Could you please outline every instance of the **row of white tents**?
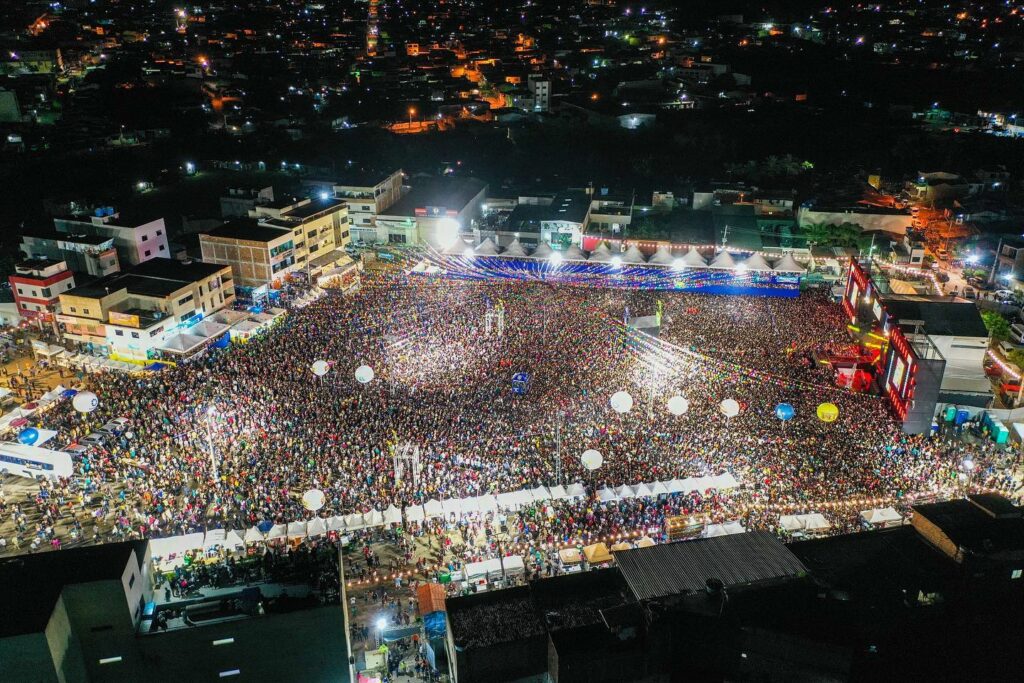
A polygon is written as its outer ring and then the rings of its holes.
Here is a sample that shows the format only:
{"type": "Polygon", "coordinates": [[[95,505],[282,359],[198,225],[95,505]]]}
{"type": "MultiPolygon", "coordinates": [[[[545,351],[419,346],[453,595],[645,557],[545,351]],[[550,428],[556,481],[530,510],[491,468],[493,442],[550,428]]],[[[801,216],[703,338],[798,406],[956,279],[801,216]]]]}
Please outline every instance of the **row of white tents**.
{"type": "MultiPolygon", "coordinates": [[[[208,550],[219,547],[232,551],[248,543],[322,536],[330,531],[343,533],[407,522],[417,522],[433,518],[502,511],[513,511],[538,502],[584,498],[587,494],[582,484],[575,483],[565,486],[539,487],[493,495],[489,494],[461,499],[430,500],[423,504],[406,507],[404,512],[393,504],[386,509],[327,517],[314,517],[307,521],[295,521],[285,524],[275,524],[264,532],[255,526],[243,531],[227,531],[219,529],[151,540],[150,547],[152,556],[162,558],[179,557],[192,550],[208,550]]],[[[674,493],[703,492],[711,488],[723,490],[739,487],[739,483],[730,473],[715,476],[681,479],[600,490],[597,495],[604,502],[674,493]]]]}
{"type": "Polygon", "coordinates": [[[730,473],[725,473],[720,475],[661,481],[631,485],[623,485],[616,488],[605,487],[597,491],[597,495],[600,501],[605,503],[635,498],[652,497],[667,494],[696,492],[703,493],[710,489],[721,491],[737,488],[741,483],[730,473]]]}
{"type": "MultiPolygon", "coordinates": [[[[635,265],[645,264],[672,267],[699,268],[726,270],[740,269],[752,272],[804,273],[807,269],[797,262],[791,253],[784,254],[772,264],[761,253],[753,252],[744,258],[740,258],[742,252],[732,252],[722,249],[707,259],[694,246],[680,256],[674,255],[666,245],[660,245],[652,256],[646,257],[636,245],[630,245],[624,252],[613,252],[605,243],[601,243],[597,248],[588,254],[575,244],[560,253],[562,260],[595,263],[612,263],[616,256],[622,264],[635,265]]],[[[444,251],[449,255],[521,258],[544,260],[550,259],[555,252],[545,241],[531,252],[517,239],[503,249],[499,248],[489,237],[475,247],[471,247],[460,241],[444,251]]]]}

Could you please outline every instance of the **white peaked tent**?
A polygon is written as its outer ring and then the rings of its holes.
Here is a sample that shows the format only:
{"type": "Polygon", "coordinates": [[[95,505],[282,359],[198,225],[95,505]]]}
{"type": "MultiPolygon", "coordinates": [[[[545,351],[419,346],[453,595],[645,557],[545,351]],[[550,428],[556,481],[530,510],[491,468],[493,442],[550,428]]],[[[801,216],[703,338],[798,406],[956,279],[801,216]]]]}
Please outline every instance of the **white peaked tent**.
{"type": "Polygon", "coordinates": [[[658,247],[655,253],[651,257],[648,262],[651,264],[662,265],[673,265],[675,258],[666,246],[663,245],[658,247]]]}
{"type": "Polygon", "coordinates": [[[486,256],[492,256],[497,254],[498,252],[497,248],[494,243],[490,238],[486,238],[481,244],[477,246],[475,250],[476,254],[486,256]]]}
{"type": "Polygon", "coordinates": [[[344,517],[340,516],[333,516],[328,519],[327,524],[327,529],[331,531],[344,531],[345,529],[344,517]]]}
{"type": "Polygon", "coordinates": [[[530,257],[537,259],[548,259],[552,255],[553,251],[549,244],[547,242],[541,241],[530,257]]]}
{"type": "Polygon", "coordinates": [[[287,534],[288,538],[302,538],[307,536],[307,524],[303,521],[297,521],[287,524],[287,534]]]}
{"type": "Polygon", "coordinates": [[[578,483],[574,483],[569,485],[567,489],[567,493],[570,498],[581,498],[586,497],[586,492],[582,484],[578,483]]]}
{"type": "Polygon", "coordinates": [[[385,523],[390,524],[401,524],[402,518],[401,510],[392,504],[384,511],[383,516],[385,523]]]}
{"type": "Polygon", "coordinates": [[[646,260],[642,253],[636,245],[631,245],[623,255],[622,259],[624,263],[635,264],[639,264],[646,263],[646,260]]]}
{"type": "Polygon", "coordinates": [[[458,239],[452,244],[444,249],[442,253],[452,255],[463,255],[467,247],[471,246],[461,239],[458,239]]]}
{"type": "Polygon", "coordinates": [[[421,522],[425,520],[426,514],[422,505],[415,505],[406,508],[405,515],[407,521],[412,522],[421,522]]]}
{"type": "Polygon", "coordinates": [[[695,268],[703,268],[707,266],[707,262],[694,247],[692,246],[682,258],[683,263],[686,267],[695,268]]]}
{"type": "Polygon", "coordinates": [[[264,539],[263,535],[255,525],[246,530],[244,536],[244,541],[247,543],[253,543],[262,542],[264,539]]]}
{"type": "Polygon", "coordinates": [[[589,261],[594,262],[606,263],[611,261],[613,257],[612,253],[604,243],[602,243],[590,254],[589,261]]]}
{"type": "Polygon", "coordinates": [[[502,256],[513,257],[525,257],[527,254],[525,249],[518,239],[516,239],[502,252],[502,256]]]}
{"type": "Polygon", "coordinates": [[[385,522],[384,521],[383,512],[376,510],[372,510],[364,514],[364,521],[367,527],[376,527],[383,526],[385,522]]]}
{"type": "Polygon", "coordinates": [[[462,514],[466,514],[475,513],[480,511],[479,503],[478,499],[474,497],[459,500],[462,514]]]}
{"type": "Polygon", "coordinates": [[[800,265],[793,257],[791,253],[787,253],[775,264],[774,269],[777,272],[802,273],[806,272],[806,268],[800,265]]]}
{"type": "Polygon", "coordinates": [[[601,489],[597,491],[597,496],[601,502],[613,502],[618,500],[618,496],[615,491],[611,489],[606,487],[601,489]]]}
{"type": "Polygon", "coordinates": [[[283,524],[275,524],[270,530],[266,536],[267,540],[282,538],[287,537],[288,527],[283,524]]]}
{"type": "Polygon", "coordinates": [[[748,271],[769,272],[773,269],[761,254],[755,252],[742,263],[748,271]]]}
{"type": "Polygon", "coordinates": [[[306,531],[309,538],[326,534],[327,530],[327,524],[323,517],[315,517],[307,523],[306,531]]]}
{"type": "Polygon", "coordinates": [[[717,269],[730,270],[735,268],[736,264],[731,254],[727,251],[723,250],[712,260],[708,267],[712,269],[717,269]]]}
{"type": "Polygon", "coordinates": [[[569,497],[564,487],[560,485],[557,485],[550,488],[551,500],[561,500],[569,497]]]}
{"type": "Polygon", "coordinates": [[[442,501],[442,509],[445,516],[449,516],[453,514],[458,515],[462,512],[460,501],[457,499],[446,499],[442,501]]]}
{"type": "Polygon", "coordinates": [[[578,245],[572,244],[563,253],[563,259],[568,260],[583,261],[587,260],[587,256],[578,245]]]}
{"type": "Polygon", "coordinates": [[[651,489],[652,495],[656,496],[669,493],[667,482],[660,482],[655,482],[651,485],[651,489]]]}
{"type": "Polygon", "coordinates": [[[444,511],[441,502],[436,499],[431,499],[423,506],[427,517],[430,518],[439,517],[444,515],[444,511]]]}
{"type": "Polygon", "coordinates": [[[647,484],[641,483],[634,486],[635,492],[636,497],[654,497],[655,495],[647,484]]]}
{"type": "Polygon", "coordinates": [[[898,525],[903,522],[902,516],[892,507],[876,509],[865,510],[860,513],[861,518],[867,523],[876,526],[885,526],[898,525]]]}
{"type": "Polygon", "coordinates": [[[533,501],[543,501],[551,499],[551,495],[547,488],[543,486],[538,486],[530,492],[533,501]]]}
{"type": "Polygon", "coordinates": [[[347,531],[353,531],[365,528],[365,524],[362,513],[354,513],[344,516],[345,527],[347,531]]]}
{"type": "Polygon", "coordinates": [[[705,537],[709,538],[713,537],[744,533],[746,530],[739,521],[732,521],[721,524],[712,524],[707,526],[705,530],[705,537]]]}
{"type": "Polygon", "coordinates": [[[626,499],[635,498],[637,495],[633,488],[627,485],[623,484],[615,491],[620,499],[626,499]]]}
{"type": "Polygon", "coordinates": [[[478,497],[477,499],[480,511],[484,513],[497,511],[498,507],[498,502],[495,496],[487,494],[478,497]]]}

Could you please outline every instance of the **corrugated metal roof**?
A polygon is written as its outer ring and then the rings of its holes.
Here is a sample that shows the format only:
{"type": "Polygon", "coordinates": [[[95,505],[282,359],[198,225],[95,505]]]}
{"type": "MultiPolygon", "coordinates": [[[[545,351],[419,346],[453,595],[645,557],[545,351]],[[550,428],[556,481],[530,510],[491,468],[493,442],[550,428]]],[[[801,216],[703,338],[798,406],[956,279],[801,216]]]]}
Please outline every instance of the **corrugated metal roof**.
{"type": "Polygon", "coordinates": [[[719,579],[727,588],[765,581],[802,576],[807,570],[797,557],[770,532],[754,532],[680,542],[617,552],[615,559],[630,588],[638,600],[642,600],[704,591],[707,579],[719,579]]]}

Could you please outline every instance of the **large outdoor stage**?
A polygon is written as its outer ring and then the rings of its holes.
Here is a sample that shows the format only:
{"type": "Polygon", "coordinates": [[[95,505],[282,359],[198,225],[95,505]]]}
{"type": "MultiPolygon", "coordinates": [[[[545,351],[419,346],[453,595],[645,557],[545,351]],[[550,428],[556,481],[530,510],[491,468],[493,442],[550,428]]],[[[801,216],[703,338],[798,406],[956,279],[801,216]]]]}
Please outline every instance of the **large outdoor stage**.
{"type": "Polygon", "coordinates": [[[724,295],[795,297],[800,293],[801,274],[746,270],[740,265],[732,269],[601,263],[525,259],[500,256],[458,256],[434,253],[426,256],[409,271],[413,275],[447,277],[478,280],[493,279],[509,279],[595,287],[690,292],[724,295]]]}

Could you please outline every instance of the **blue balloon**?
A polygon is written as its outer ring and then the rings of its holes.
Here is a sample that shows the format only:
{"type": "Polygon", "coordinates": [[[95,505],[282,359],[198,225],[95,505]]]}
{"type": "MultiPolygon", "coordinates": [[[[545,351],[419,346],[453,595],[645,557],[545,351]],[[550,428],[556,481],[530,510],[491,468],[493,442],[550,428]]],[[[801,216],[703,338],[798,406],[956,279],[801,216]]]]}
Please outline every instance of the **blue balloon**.
{"type": "Polygon", "coordinates": [[[31,446],[39,439],[39,433],[37,429],[30,427],[21,431],[18,436],[18,441],[22,444],[31,446]]]}
{"type": "Polygon", "coordinates": [[[795,415],[795,410],[791,404],[785,403],[779,403],[775,409],[775,413],[778,418],[783,421],[790,421],[795,415]]]}
{"type": "Polygon", "coordinates": [[[64,398],[73,398],[78,392],[74,389],[66,389],[60,394],[64,398]]]}

